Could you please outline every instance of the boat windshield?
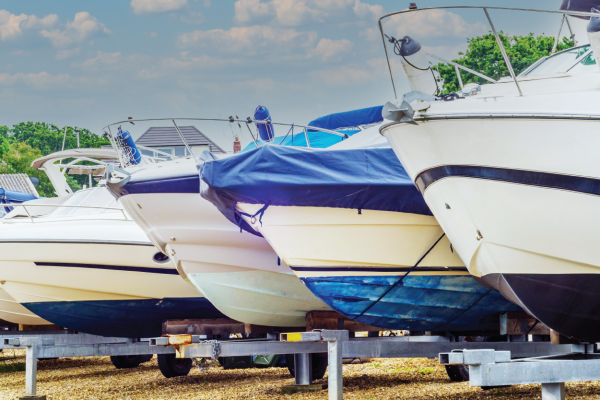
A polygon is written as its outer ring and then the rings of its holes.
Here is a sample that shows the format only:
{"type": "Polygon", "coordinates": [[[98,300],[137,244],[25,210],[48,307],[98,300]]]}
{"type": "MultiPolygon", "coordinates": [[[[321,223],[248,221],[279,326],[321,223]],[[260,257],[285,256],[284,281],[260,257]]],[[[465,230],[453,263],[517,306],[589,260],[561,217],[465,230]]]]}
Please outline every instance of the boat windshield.
{"type": "Polygon", "coordinates": [[[590,45],[579,47],[561,52],[546,59],[526,75],[529,76],[534,76],[547,75],[559,73],[564,73],[568,72],[572,74],[590,72],[596,72],[596,60],[593,53],[589,54],[578,63],[576,64],[577,60],[590,50],[590,45]]]}
{"type": "Polygon", "coordinates": [[[120,212],[117,210],[110,210],[99,208],[86,208],[81,206],[102,207],[120,208],[115,198],[110,194],[106,188],[95,188],[91,189],[81,190],[75,193],[67,200],[62,204],[65,206],[78,206],[80,207],[60,207],[47,216],[52,217],[61,217],[82,215],[99,214],[103,213],[120,212]]]}

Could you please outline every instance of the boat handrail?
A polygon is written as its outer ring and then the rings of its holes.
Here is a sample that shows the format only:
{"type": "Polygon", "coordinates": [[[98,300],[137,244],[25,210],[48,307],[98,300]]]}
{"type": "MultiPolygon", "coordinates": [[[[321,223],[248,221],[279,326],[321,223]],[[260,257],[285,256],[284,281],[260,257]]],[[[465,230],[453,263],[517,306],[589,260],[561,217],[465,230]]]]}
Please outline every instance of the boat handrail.
{"type": "MultiPolygon", "coordinates": [[[[238,123],[245,123],[251,135],[256,147],[259,147],[258,138],[258,132],[255,138],[249,125],[253,124],[288,126],[293,135],[293,129],[298,128],[303,129],[305,138],[307,143],[307,147],[311,147],[308,131],[317,131],[327,133],[341,137],[345,139],[350,137],[347,134],[323,128],[312,126],[307,126],[291,123],[284,123],[251,119],[249,116],[247,119],[231,118],[201,118],[181,117],[179,118],[157,118],[135,119],[129,119],[116,122],[106,125],[102,130],[117,152],[121,165],[125,167],[130,165],[130,162],[123,157],[124,152],[121,148],[120,142],[113,137],[111,127],[127,123],[158,121],[171,121],[174,125],[184,145],[192,157],[196,158],[175,121],[177,120],[184,121],[204,121],[238,123]]],[[[177,157],[164,152],[174,160],[177,157]]],[[[143,146],[138,146],[140,148],[149,149],[143,146]]],[[[156,152],[160,152],[155,149],[150,149],[156,152]]]]}
{"type": "MultiPolygon", "coordinates": [[[[51,204],[42,204],[34,203],[36,204],[14,203],[0,203],[0,207],[23,207],[28,216],[30,221],[34,223],[33,217],[26,207],[45,207],[68,208],[76,208],[97,209],[108,210],[121,211],[123,216],[124,220],[129,220],[123,208],[115,207],[96,206],[78,205],[51,204]]],[[[3,222],[7,222],[9,219],[2,219],[3,222]]],[[[43,216],[48,216],[47,214],[43,216]]]]}
{"type": "MultiPolygon", "coordinates": [[[[561,25],[561,30],[565,19],[570,28],[570,24],[566,16],[583,17],[598,17],[598,13],[561,10],[556,11],[552,10],[543,10],[516,8],[477,6],[441,6],[437,7],[429,7],[418,9],[407,9],[386,14],[378,19],[378,24],[381,35],[393,89],[396,101],[398,98],[385,38],[382,22],[385,19],[397,15],[408,13],[444,9],[478,9],[483,10],[493,32],[503,56],[503,58],[514,82],[517,87],[520,96],[523,96],[521,89],[511,63],[504,47],[497,33],[488,10],[518,11],[557,14],[562,14],[563,18],[561,25]]],[[[552,53],[554,53],[560,34],[559,30],[552,53]]],[[[463,69],[467,68],[455,63],[450,63],[454,66],[463,69]]],[[[447,62],[438,57],[439,61],[447,62]]],[[[488,77],[487,80],[493,80],[488,77]]]]}

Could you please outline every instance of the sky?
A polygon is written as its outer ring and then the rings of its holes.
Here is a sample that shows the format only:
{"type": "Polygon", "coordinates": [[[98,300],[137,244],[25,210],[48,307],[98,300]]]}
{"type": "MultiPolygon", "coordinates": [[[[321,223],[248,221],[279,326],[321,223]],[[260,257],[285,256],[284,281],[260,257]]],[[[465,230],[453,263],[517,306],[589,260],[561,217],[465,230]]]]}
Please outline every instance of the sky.
{"type": "MultiPolygon", "coordinates": [[[[276,122],[304,124],[322,115],[384,104],[394,97],[377,22],[385,14],[405,9],[410,2],[387,0],[112,0],[95,1],[73,0],[3,0],[0,4],[0,124],[9,126],[24,121],[39,121],[87,128],[97,133],[107,124],[131,117],[136,119],[178,117],[215,118],[237,115],[243,118],[251,116],[257,105],[267,106],[276,122]]],[[[456,58],[459,51],[466,49],[466,39],[490,31],[482,10],[434,10],[388,18],[383,24],[385,32],[398,38],[409,34],[431,52],[447,58],[456,58]]],[[[556,34],[561,16],[490,10],[496,29],[513,34],[556,34]]],[[[561,0],[445,1],[416,1],[419,8],[455,5],[512,7],[558,10],[561,0]]],[[[231,150],[233,129],[224,126],[198,126],[226,150],[231,150]]],[[[393,60],[398,89],[401,94],[410,90],[397,61],[393,60]]],[[[134,137],[142,133],[144,127],[130,126],[134,137]]],[[[250,142],[250,136],[242,131],[242,144],[250,142]]],[[[579,33],[585,24],[574,21],[579,33]]]]}

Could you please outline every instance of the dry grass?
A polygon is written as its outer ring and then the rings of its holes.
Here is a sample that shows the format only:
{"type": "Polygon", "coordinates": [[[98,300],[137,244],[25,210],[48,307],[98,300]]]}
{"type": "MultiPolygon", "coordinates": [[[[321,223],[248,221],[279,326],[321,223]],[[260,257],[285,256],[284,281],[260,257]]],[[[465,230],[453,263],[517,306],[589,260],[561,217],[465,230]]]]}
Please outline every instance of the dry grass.
{"type": "MultiPolygon", "coordinates": [[[[137,368],[128,370],[115,370],[108,357],[90,358],[68,358],[39,362],[38,383],[38,393],[47,395],[49,400],[70,399],[138,399],[142,400],[165,399],[283,399],[327,399],[327,391],[316,393],[285,396],[280,393],[280,387],[294,383],[285,369],[279,368],[224,371],[221,367],[202,373],[194,368],[188,377],[165,379],[157,368],[156,359],[137,368]]],[[[439,366],[436,360],[420,359],[378,359],[369,363],[344,366],[345,399],[377,400],[398,399],[520,399],[541,398],[540,385],[524,385],[486,391],[471,387],[466,383],[451,383],[447,377],[444,368],[439,366]]],[[[24,393],[24,350],[17,350],[0,353],[0,399],[16,399],[24,393]]],[[[568,399],[585,399],[600,398],[600,384],[595,382],[567,384],[567,395],[568,399]]]]}

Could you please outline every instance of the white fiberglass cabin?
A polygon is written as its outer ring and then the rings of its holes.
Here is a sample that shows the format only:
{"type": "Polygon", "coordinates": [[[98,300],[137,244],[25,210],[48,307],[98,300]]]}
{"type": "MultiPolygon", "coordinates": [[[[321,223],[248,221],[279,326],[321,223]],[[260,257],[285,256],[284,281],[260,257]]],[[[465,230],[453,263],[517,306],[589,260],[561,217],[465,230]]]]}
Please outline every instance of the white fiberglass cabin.
{"type": "MultiPolygon", "coordinates": [[[[485,284],[495,288],[551,328],[567,336],[589,341],[600,339],[600,296],[596,293],[600,279],[600,246],[596,243],[600,233],[600,166],[598,159],[600,116],[600,74],[597,61],[600,54],[600,21],[596,12],[585,7],[586,1],[564,1],[562,11],[508,10],[493,8],[465,7],[486,21],[498,23],[496,15],[514,15],[519,12],[529,18],[552,17],[554,22],[586,23],[590,43],[545,57],[517,76],[498,36],[495,27],[491,25],[511,76],[483,85],[469,84],[446,101],[429,93],[408,94],[387,107],[389,123],[381,129],[470,272],[485,284]]],[[[435,82],[423,83],[422,79],[434,79],[414,73],[412,61],[423,51],[418,43],[418,33],[411,33],[411,37],[393,41],[395,52],[399,54],[413,90],[435,86],[435,82]]],[[[420,14],[439,10],[404,10],[381,18],[420,14]]],[[[451,8],[442,7],[443,12],[457,12],[451,8]]],[[[380,20],[383,35],[385,22],[380,20]]]]}
{"type": "Polygon", "coordinates": [[[52,182],[59,197],[34,200],[18,205],[0,221],[0,279],[3,290],[19,303],[38,316],[54,324],[81,332],[105,336],[128,337],[145,337],[160,336],[163,319],[210,318],[223,316],[194,287],[180,277],[169,257],[157,250],[144,233],[127,214],[104,186],[80,190],[74,193],[67,184],[64,175],[71,167],[101,175],[108,164],[99,160],[116,160],[116,155],[112,150],[90,149],[75,149],[55,153],[35,161],[32,166],[46,171],[52,182]],[[76,167],[79,161],[91,161],[95,164],[76,167]],[[62,160],[76,159],[65,164],[62,160]]]}

